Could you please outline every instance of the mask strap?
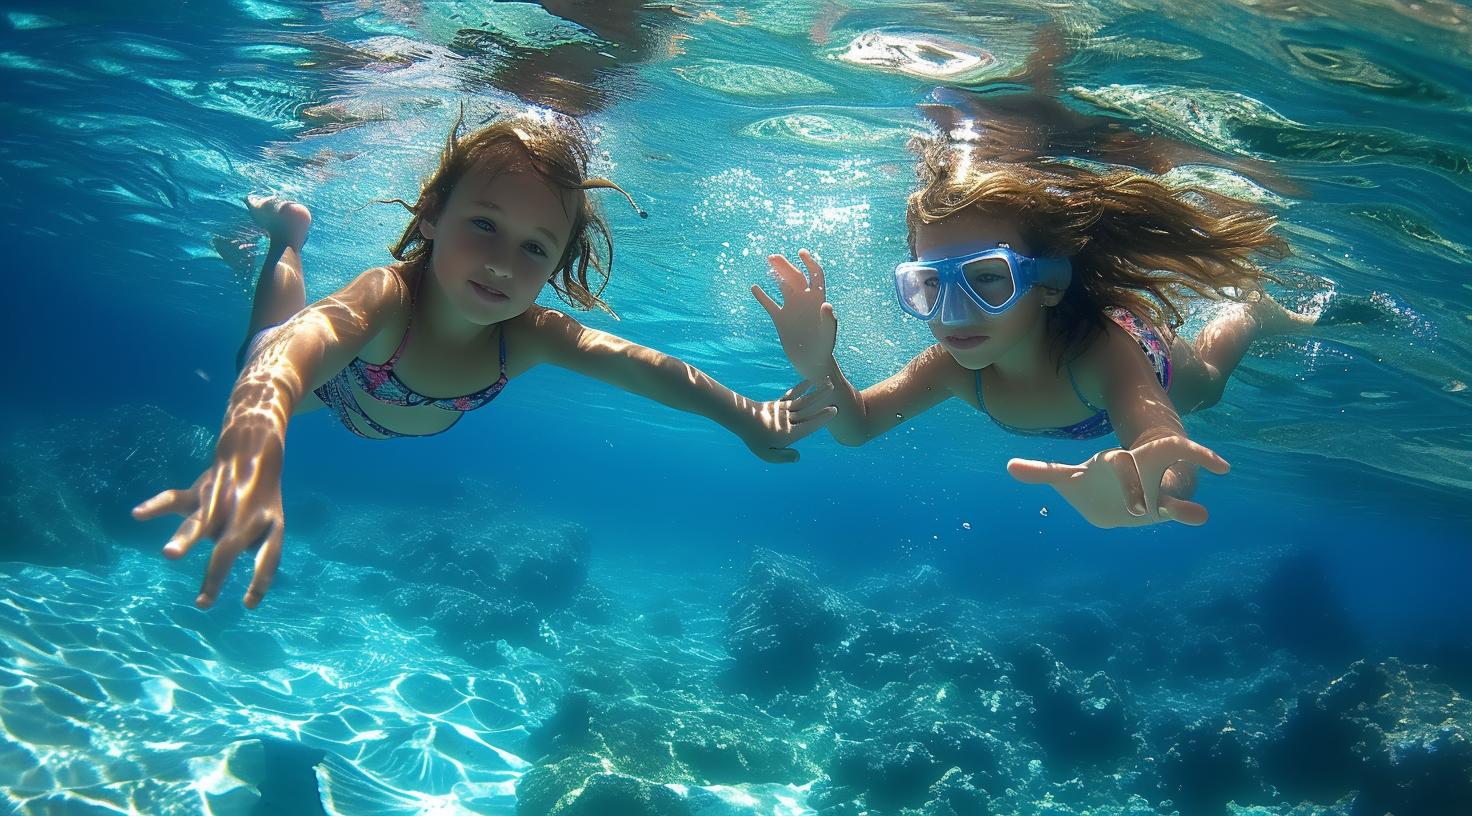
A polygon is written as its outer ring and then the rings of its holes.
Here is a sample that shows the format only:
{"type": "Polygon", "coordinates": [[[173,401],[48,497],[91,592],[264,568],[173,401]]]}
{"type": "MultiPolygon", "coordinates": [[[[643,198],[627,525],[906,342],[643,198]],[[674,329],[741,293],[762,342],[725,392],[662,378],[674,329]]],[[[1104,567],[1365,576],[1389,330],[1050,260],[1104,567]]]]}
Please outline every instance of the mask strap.
{"type": "Polygon", "coordinates": [[[1072,275],[1072,268],[1070,259],[1065,257],[1035,259],[1038,283],[1059,290],[1066,290],[1071,283],[1072,275]]]}

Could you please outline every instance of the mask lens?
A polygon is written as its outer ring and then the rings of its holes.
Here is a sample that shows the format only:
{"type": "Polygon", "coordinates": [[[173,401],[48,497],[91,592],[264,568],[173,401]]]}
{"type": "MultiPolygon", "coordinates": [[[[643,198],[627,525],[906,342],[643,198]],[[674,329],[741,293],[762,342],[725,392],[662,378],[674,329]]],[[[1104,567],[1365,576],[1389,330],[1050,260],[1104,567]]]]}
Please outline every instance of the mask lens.
{"type": "Polygon", "coordinates": [[[1006,304],[1014,295],[1016,288],[1014,277],[1010,266],[1004,258],[989,258],[968,262],[962,269],[966,282],[980,299],[989,306],[996,308],[1006,304]]]}
{"type": "Polygon", "coordinates": [[[928,315],[933,311],[940,297],[941,289],[940,273],[936,270],[922,267],[906,266],[897,270],[896,275],[900,297],[909,308],[922,315],[928,315]]]}

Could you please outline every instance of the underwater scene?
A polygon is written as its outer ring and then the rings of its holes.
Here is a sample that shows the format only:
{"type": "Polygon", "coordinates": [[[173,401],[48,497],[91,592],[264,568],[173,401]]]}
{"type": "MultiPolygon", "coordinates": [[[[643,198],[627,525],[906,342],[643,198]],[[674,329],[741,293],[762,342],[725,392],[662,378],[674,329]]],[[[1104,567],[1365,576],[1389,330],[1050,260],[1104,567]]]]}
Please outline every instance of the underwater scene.
{"type": "Polygon", "coordinates": [[[9,236],[0,468],[0,814],[682,816],[1467,816],[1472,801],[1472,6],[1452,0],[607,0],[140,0],[124,3],[0,0],[0,217],[9,236]]]}

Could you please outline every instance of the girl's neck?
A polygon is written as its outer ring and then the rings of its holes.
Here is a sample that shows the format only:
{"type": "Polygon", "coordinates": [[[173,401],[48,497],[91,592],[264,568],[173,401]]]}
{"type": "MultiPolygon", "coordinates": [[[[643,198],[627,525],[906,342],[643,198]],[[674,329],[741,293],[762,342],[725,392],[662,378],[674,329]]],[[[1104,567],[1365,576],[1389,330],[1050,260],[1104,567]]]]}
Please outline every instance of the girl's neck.
{"type": "Polygon", "coordinates": [[[1046,313],[1038,318],[1027,334],[1019,338],[1012,348],[989,366],[995,376],[1003,380],[1026,381],[1053,376],[1057,369],[1059,358],[1053,335],[1049,330],[1049,322],[1046,313]]]}
{"type": "Polygon", "coordinates": [[[494,331],[496,324],[485,325],[472,322],[466,319],[451,301],[448,295],[440,286],[426,265],[420,272],[421,278],[418,283],[413,309],[413,328],[417,336],[428,340],[434,345],[442,347],[473,346],[494,331]]]}

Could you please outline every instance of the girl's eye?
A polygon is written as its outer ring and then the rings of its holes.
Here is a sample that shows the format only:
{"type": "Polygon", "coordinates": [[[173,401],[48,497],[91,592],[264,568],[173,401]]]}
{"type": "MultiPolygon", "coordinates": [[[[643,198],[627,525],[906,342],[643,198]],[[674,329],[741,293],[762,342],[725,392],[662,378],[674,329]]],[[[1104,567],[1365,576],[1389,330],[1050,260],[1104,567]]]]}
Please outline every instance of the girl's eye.
{"type": "Polygon", "coordinates": [[[939,282],[937,277],[928,277],[923,280],[923,286],[930,288],[936,288],[939,282]]]}
{"type": "Polygon", "coordinates": [[[539,257],[546,257],[547,253],[542,246],[533,242],[530,242],[524,245],[527,250],[532,254],[539,257]]]}
{"type": "Polygon", "coordinates": [[[492,233],[496,232],[496,228],[493,223],[485,219],[477,218],[471,222],[479,229],[483,231],[492,233]]]}

